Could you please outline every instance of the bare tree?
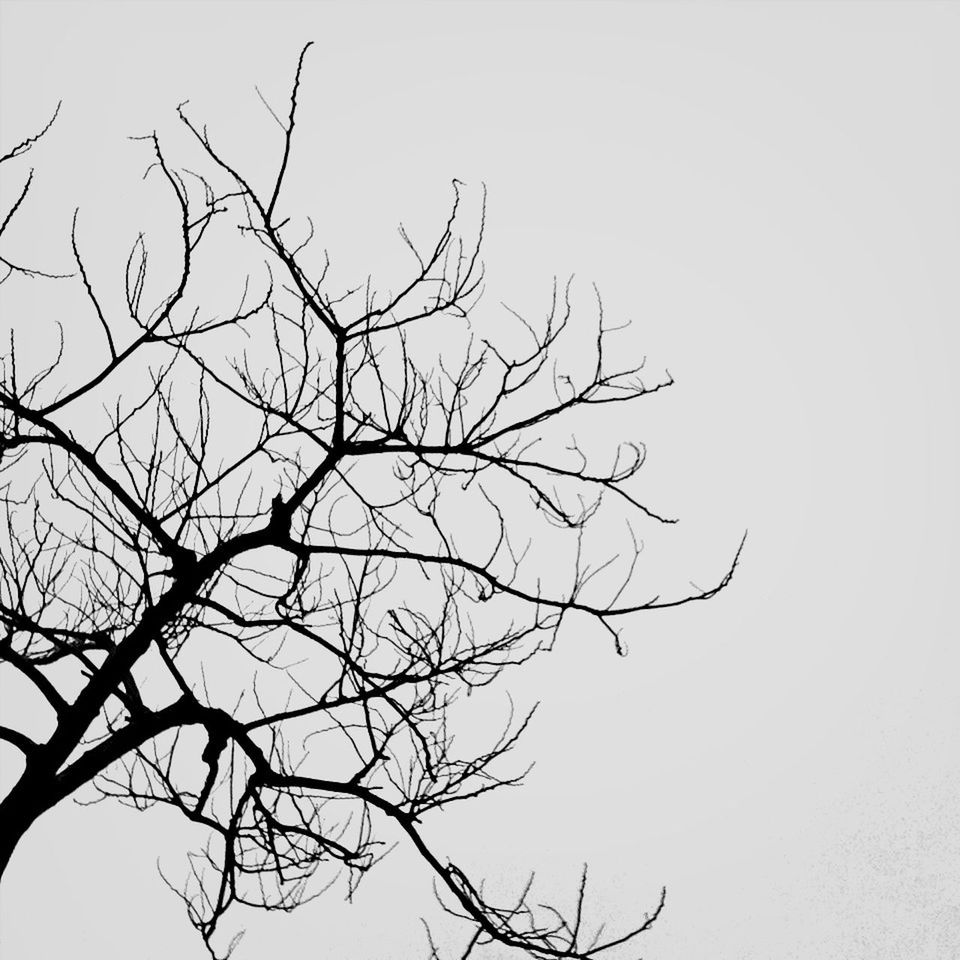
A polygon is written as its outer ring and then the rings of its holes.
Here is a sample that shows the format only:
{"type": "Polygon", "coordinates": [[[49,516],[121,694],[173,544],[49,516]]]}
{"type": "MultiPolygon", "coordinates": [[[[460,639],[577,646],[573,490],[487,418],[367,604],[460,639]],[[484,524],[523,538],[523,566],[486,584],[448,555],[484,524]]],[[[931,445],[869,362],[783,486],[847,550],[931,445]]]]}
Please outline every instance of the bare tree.
{"type": "MultiPolygon", "coordinates": [[[[501,903],[425,841],[420,824],[434,811],[523,779],[503,766],[531,719],[515,715],[483,751],[462,757],[454,748],[455,701],[551,646],[567,621],[592,622],[622,652],[619,623],[632,614],[709,598],[729,583],[737,559],[713,587],[664,599],[642,595],[634,577],[639,549],[635,524],[673,523],[640,502],[630,483],[645,459],[642,444],[624,442],[599,465],[593,450],[569,438],[570,424],[596,406],[633,403],[673,382],[617,361],[599,295],[589,337],[572,315],[570,285],[555,285],[548,315],[536,322],[508,309],[479,319],[485,200],[469,215],[460,182],[454,181],[452,208],[435,241],[424,247],[399,228],[413,268],[397,289],[384,293],[369,279],[353,289],[332,291],[326,254],[314,250],[312,225],[283,195],[295,132],[303,48],[282,130],[279,168],[267,191],[258,191],[181,104],[178,115],[208,167],[205,174],[172,165],[155,133],[142,139],[180,225],[157,269],[144,234],[131,247],[116,307],[88,268],[81,242],[82,216],[73,217],[71,277],[1,256],[5,282],[74,284],[102,359],[81,377],[54,343],[48,361],[26,372],[11,330],[0,386],[0,450],[6,532],[0,544],[0,659],[29,683],[51,717],[50,736],[3,726],[0,737],[23,754],[23,771],[1,804],[0,870],[38,817],[86,785],[142,810],[163,803],[209,831],[210,840],[175,887],[212,956],[231,953],[217,935],[223,915],[235,904],[290,911],[343,876],[349,893],[396,837],[410,845],[433,873],[441,902],[473,930],[462,956],[487,943],[539,957],[588,958],[628,942],[651,926],[664,904],[606,940],[587,923],[584,871],[569,915],[538,904],[529,884],[501,903]],[[598,554],[589,536],[601,516],[612,516],[622,543],[598,554]],[[234,278],[233,308],[221,311],[222,292],[203,277],[213,264],[234,278]],[[258,270],[237,272],[238,246],[257,251],[258,270]]],[[[14,164],[35,145],[52,121],[1,158],[14,164]]],[[[22,215],[32,171],[2,223],[22,215]]]]}

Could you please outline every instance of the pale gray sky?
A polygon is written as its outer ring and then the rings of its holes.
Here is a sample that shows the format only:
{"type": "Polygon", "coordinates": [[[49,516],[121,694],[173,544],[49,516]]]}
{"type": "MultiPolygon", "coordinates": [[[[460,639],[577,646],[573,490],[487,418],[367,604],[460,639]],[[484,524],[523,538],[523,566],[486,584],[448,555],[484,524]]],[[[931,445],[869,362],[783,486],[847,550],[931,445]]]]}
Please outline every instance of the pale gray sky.
{"type": "MultiPolygon", "coordinates": [[[[635,431],[651,451],[642,484],[647,499],[683,522],[650,546],[643,561],[705,584],[720,573],[745,526],[751,534],[735,583],[713,602],[639,617],[630,626],[630,657],[619,661],[602,635],[573,636],[512,683],[517,699],[544,701],[522,756],[539,762],[526,787],[445,814],[430,832],[439,847],[499,883],[518,882],[535,866],[549,891],[573,890],[579,863],[589,860],[601,908],[613,925],[645,910],[666,883],[669,907],[642,947],[647,960],[948,960],[960,958],[960,666],[957,602],[960,466],[958,353],[960,306],[960,5],[945,3],[21,3],[0,3],[0,143],[10,146],[65,100],[58,122],[33,155],[35,191],[9,241],[54,268],[68,262],[69,214],[76,203],[105,276],[119,279],[131,236],[156,211],[150,185],[140,184],[146,153],[125,137],[157,129],[173,155],[189,153],[173,111],[182,100],[255,178],[276,163],[276,130],[253,87],[282,107],[302,42],[316,40],[302,85],[302,165],[292,170],[291,190],[313,216],[344,278],[363,277],[396,250],[396,222],[425,227],[444,212],[451,177],[488,186],[487,300],[542,306],[555,273],[599,284],[610,318],[633,319],[636,350],[673,373],[678,385],[644,405],[635,431]]],[[[187,834],[175,821],[104,806],[56,810],[39,823],[11,866],[0,905],[3,960],[206,956],[154,866],[177,878],[187,834]]],[[[272,956],[358,960],[423,956],[419,914],[432,909],[428,877],[398,850],[347,906],[334,894],[291,916],[251,916],[236,960],[272,956]]],[[[22,332],[22,316],[2,319],[22,332]]]]}

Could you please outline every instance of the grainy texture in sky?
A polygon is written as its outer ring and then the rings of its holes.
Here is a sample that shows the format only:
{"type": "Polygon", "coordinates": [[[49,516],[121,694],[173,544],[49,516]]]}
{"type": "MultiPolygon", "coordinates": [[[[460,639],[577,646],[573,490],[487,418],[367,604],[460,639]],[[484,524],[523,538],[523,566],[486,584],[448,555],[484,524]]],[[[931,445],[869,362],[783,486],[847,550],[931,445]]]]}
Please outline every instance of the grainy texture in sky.
{"type": "MultiPolygon", "coordinates": [[[[136,232],[164,216],[156,191],[139,180],[148,161],[144,145],[125,138],[156,129],[175,162],[190,153],[174,112],[181,100],[253,178],[266,179],[277,161],[278,133],[253,88],[281,109],[301,46],[317,41],[304,71],[300,136],[287,190],[313,218],[344,281],[395,264],[398,221],[422,234],[444,214],[452,177],[490,190],[485,309],[543,309],[554,275],[577,274],[587,315],[591,281],[602,291],[608,317],[633,321],[630,347],[678,383],[644,405],[629,431],[648,445],[649,461],[638,481],[647,501],[683,522],[648,543],[643,567],[657,590],[706,584],[722,572],[745,527],[751,534],[736,581],[714,601],[632,620],[624,661],[601,634],[569,632],[555,652],[507,682],[518,703],[544,702],[522,756],[538,761],[526,787],[448,812],[429,829],[438,846],[500,885],[520,881],[535,866],[551,893],[572,892],[580,862],[589,860],[602,913],[614,924],[651,907],[664,883],[669,905],[642,948],[648,960],[943,960],[960,957],[960,653],[957,608],[960,466],[960,284],[960,5],[931,3],[619,4],[20,3],[0,4],[0,145],[10,146],[64,104],[56,124],[28,160],[36,168],[34,192],[5,243],[53,269],[69,261],[69,217],[79,203],[85,245],[104,284],[121,283],[123,259],[136,232]]],[[[5,960],[201,958],[205,953],[155,869],[179,877],[192,833],[166,814],[144,815],[105,805],[50,812],[16,853],[0,901],[0,946],[5,960]]],[[[368,959],[425,955],[418,915],[432,911],[429,877],[399,848],[365,883],[352,906],[331,894],[291,916],[251,916],[236,957],[368,959]]],[[[21,296],[1,321],[27,340],[33,318],[21,296]]],[[[0,713],[9,719],[18,703],[9,690],[0,713]]],[[[16,761],[2,745],[5,783],[16,761]]],[[[4,210],[16,184],[2,184],[4,210]]]]}

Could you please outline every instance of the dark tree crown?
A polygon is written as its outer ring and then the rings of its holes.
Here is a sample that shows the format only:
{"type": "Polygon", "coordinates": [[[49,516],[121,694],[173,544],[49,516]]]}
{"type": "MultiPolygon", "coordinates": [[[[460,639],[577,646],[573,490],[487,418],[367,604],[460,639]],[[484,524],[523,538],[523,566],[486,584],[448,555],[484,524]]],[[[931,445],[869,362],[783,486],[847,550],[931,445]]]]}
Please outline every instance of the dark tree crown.
{"type": "MultiPolygon", "coordinates": [[[[175,272],[154,267],[147,236],[136,237],[123,270],[119,311],[83,256],[83,215],[73,215],[70,272],[21,263],[0,249],[1,282],[70,283],[83,299],[98,366],[80,378],[60,339],[40,369],[24,370],[12,330],[0,379],[0,462],[5,534],[0,543],[0,660],[30,683],[52,718],[49,738],[4,726],[0,737],[24,755],[23,773],[2,803],[1,870],[34,820],[85,785],[140,809],[165,804],[209,831],[209,845],[190,856],[187,880],[173,884],[213,957],[231,953],[218,934],[223,915],[235,904],[289,911],[344,876],[349,893],[396,838],[412,846],[435,876],[440,901],[472,930],[462,957],[489,943],[541,958],[586,958],[630,942],[654,922],[665,902],[621,933],[603,934],[587,923],[585,869],[568,913],[538,903],[530,882],[511,898],[495,898],[426,843],[420,825],[434,811],[523,779],[505,764],[533,714],[517,715],[481,753],[462,757],[454,747],[451,706],[464,693],[487,684],[551,645],[568,621],[591,622],[621,650],[620,626],[629,615],[710,598],[729,583],[737,560],[711,588],[664,598],[645,595],[636,575],[640,525],[675,522],[641,501],[632,482],[644,460],[643,444],[626,441],[601,458],[569,435],[578,414],[636,402],[673,382],[622,360],[598,294],[589,334],[573,313],[570,284],[555,284],[547,315],[533,320],[507,308],[481,311],[485,197],[454,180],[451,210],[432,243],[421,245],[399,228],[412,269],[398,289],[378,290],[370,277],[349,290],[332,290],[311,222],[283,187],[297,130],[301,74],[308,43],[298,61],[275,177],[266,190],[254,186],[182,104],[178,115],[207,160],[202,172],[175,167],[155,134],[142,139],[177,217],[175,272]],[[260,253],[261,268],[233,279],[231,311],[203,275],[237,239],[260,253]],[[613,516],[621,542],[598,555],[588,534],[601,515],[613,516]]],[[[1,157],[17,163],[50,128],[51,122],[1,157]]],[[[31,171],[0,227],[25,213],[31,171]]]]}

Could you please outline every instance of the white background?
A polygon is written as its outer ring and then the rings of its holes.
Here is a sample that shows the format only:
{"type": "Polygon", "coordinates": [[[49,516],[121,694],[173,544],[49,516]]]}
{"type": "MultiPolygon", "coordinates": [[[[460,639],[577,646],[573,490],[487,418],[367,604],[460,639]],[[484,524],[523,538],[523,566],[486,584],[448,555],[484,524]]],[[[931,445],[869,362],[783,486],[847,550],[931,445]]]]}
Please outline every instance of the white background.
{"type": "MultiPolygon", "coordinates": [[[[361,280],[396,244],[395,223],[426,227],[443,214],[452,176],[490,190],[486,296],[539,310],[555,274],[598,283],[610,318],[633,319],[636,349],[677,378],[676,387],[645,402],[634,432],[651,450],[639,487],[651,505],[679,517],[663,561],[703,585],[721,573],[744,527],[751,533],[736,581],[712,602],[636,618],[629,631],[630,657],[618,660],[602,635],[572,635],[512,686],[519,701],[544,701],[523,756],[539,761],[526,787],[445,815],[429,832],[441,849],[507,888],[536,866],[548,892],[573,891],[579,863],[589,860],[600,914],[615,924],[643,912],[666,883],[669,907],[642,947],[649,960],[947,960],[960,956],[960,634],[957,615],[960,185],[960,5],[925,3],[559,4],[3,3],[0,9],[0,141],[6,150],[65,101],[57,125],[17,171],[37,167],[35,189],[3,251],[49,269],[69,265],[68,218],[76,203],[105,283],[121,283],[123,256],[155,196],[141,181],[146,147],[124,138],[156,128],[174,160],[184,145],[173,111],[181,100],[260,184],[277,161],[277,131],[252,88],[282,108],[302,42],[316,40],[303,76],[301,160],[290,183],[338,263],[361,280]]],[[[175,878],[186,833],[174,821],[115,808],[66,806],[39,821],[4,877],[0,939],[4,960],[203,957],[204,951],[155,871],[156,856],[175,878]]],[[[349,906],[332,894],[291,916],[251,916],[236,958],[405,958],[425,955],[418,915],[432,910],[428,878],[397,850],[349,906]]],[[[4,315],[22,337],[27,319],[4,315]]]]}

